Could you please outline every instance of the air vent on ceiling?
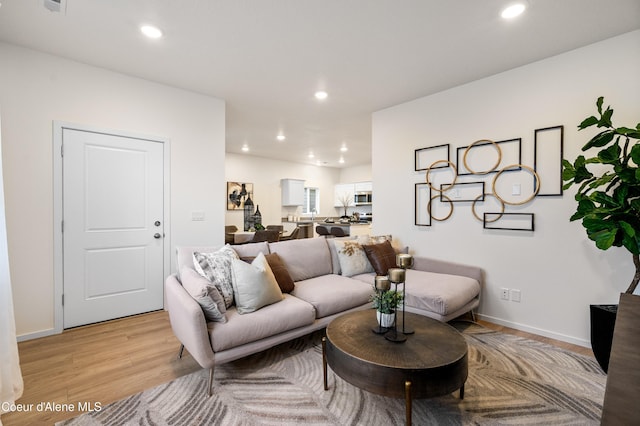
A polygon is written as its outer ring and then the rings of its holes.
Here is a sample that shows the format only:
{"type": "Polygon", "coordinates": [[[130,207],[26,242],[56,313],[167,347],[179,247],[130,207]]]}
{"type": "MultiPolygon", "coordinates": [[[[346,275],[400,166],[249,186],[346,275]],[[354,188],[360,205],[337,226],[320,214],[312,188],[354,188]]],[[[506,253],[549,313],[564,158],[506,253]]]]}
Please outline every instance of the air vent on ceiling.
{"type": "Polygon", "coordinates": [[[65,13],[66,11],[66,0],[43,0],[44,4],[45,7],[49,10],[53,12],[60,12],[65,13]]]}

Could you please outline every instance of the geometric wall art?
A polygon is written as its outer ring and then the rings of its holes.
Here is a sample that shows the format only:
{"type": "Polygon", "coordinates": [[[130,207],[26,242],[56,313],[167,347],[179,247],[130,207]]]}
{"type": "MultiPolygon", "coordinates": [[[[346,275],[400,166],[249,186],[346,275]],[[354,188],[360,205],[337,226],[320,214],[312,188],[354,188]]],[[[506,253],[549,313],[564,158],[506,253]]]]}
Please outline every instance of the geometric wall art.
{"type": "MultiPolygon", "coordinates": [[[[450,160],[449,144],[443,144],[430,147],[418,149],[414,150],[414,157],[415,171],[425,171],[435,162],[439,160],[450,160]]],[[[441,167],[446,167],[446,164],[445,164],[434,167],[436,168],[441,167]]]]}
{"type": "Polygon", "coordinates": [[[520,211],[520,206],[530,203],[538,196],[562,195],[561,163],[563,152],[563,126],[554,126],[534,130],[533,166],[523,164],[523,153],[522,138],[495,141],[488,139],[480,139],[467,145],[454,148],[455,158],[452,162],[449,157],[450,144],[415,149],[414,153],[415,171],[424,172],[424,181],[415,185],[415,226],[431,226],[434,221],[445,221],[452,216],[455,204],[468,204],[471,214],[488,230],[535,231],[534,214],[520,211]],[[516,211],[509,211],[513,206],[518,206],[516,211]]]}
{"type": "Polygon", "coordinates": [[[427,206],[428,206],[432,196],[431,187],[425,183],[415,183],[415,189],[414,187],[415,195],[415,222],[414,222],[416,226],[431,226],[431,216],[428,211],[427,206]]]}
{"type": "Polygon", "coordinates": [[[534,169],[540,175],[545,177],[537,196],[554,196],[563,194],[562,168],[563,150],[563,126],[556,126],[534,130],[534,169]]]}

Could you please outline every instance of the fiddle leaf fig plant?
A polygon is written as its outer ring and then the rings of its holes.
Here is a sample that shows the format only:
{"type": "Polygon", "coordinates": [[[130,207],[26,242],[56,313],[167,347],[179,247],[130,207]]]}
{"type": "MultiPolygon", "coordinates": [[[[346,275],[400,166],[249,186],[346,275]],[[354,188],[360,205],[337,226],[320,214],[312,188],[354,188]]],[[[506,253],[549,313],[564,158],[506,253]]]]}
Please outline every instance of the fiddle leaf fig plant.
{"type": "Polygon", "coordinates": [[[612,122],[613,109],[609,106],[603,111],[603,96],[597,99],[597,115],[588,117],[578,127],[579,131],[594,126],[602,130],[588,141],[582,148],[583,152],[599,149],[594,156],[586,157],[580,154],[573,163],[563,158],[562,178],[565,183],[562,188],[567,189],[574,185],[579,185],[575,198],[578,203],[576,211],[571,217],[571,221],[581,220],[589,239],[593,240],[599,249],[606,250],[613,246],[624,247],[631,253],[636,271],[631,283],[625,293],[633,293],[640,280],[640,143],[640,122],[635,128],[625,127],[615,127],[612,122]]]}

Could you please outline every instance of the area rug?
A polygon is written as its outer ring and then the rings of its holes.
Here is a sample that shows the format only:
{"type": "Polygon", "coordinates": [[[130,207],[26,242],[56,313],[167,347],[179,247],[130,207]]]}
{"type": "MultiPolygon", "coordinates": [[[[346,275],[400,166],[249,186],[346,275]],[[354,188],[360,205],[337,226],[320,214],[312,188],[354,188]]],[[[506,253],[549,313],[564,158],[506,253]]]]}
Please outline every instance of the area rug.
{"type": "MultiPolygon", "coordinates": [[[[401,425],[405,423],[404,400],[382,397],[356,388],[329,371],[329,391],[323,390],[321,338],[322,334],[318,332],[235,362],[216,367],[213,397],[206,397],[207,371],[199,371],[106,406],[100,411],[81,415],[56,425],[334,425],[401,425]]],[[[599,424],[602,408],[606,378],[594,358],[583,356],[539,342],[491,330],[468,321],[452,324],[461,331],[467,340],[469,352],[469,372],[464,399],[460,401],[458,391],[443,397],[413,401],[413,425],[580,425],[599,424]]]]}

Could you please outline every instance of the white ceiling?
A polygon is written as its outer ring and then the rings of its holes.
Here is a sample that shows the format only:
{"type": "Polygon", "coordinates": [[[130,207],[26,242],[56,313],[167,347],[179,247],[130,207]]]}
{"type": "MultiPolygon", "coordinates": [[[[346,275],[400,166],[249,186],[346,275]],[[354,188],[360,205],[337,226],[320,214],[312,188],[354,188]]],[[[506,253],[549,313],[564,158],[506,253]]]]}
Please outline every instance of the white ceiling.
{"type": "Polygon", "coordinates": [[[0,40],[219,98],[226,100],[226,152],[239,153],[246,142],[252,155],[339,167],[370,163],[371,112],[437,92],[640,28],[640,0],[529,0],[526,13],[510,22],[499,18],[500,11],[511,0],[108,0],[67,0],[66,14],[48,12],[41,0],[0,0],[0,40]],[[144,23],[153,23],[163,30],[165,37],[155,41],[144,38],[137,28],[144,23]],[[315,90],[326,90],[330,97],[321,103],[313,98],[315,90]],[[342,143],[348,147],[343,164],[338,163],[342,143]],[[288,138],[281,143],[274,138],[281,131],[288,138]],[[316,155],[313,161],[307,158],[310,150],[316,155]]]}

